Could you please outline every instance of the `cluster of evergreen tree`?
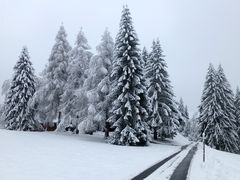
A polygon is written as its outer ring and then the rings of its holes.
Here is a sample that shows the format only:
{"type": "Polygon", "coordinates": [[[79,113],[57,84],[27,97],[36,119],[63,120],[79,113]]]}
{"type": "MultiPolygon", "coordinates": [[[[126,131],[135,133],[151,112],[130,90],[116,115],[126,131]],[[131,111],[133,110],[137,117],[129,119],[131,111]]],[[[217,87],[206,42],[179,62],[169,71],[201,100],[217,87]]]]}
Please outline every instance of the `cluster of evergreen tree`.
{"type": "Polygon", "coordinates": [[[206,144],[216,149],[231,152],[237,152],[239,149],[239,128],[239,91],[237,91],[236,97],[234,100],[234,95],[231,89],[231,87],[224,73],[223,68],[219,65],[217,72],[210,63],[207,74],[200,106],[199,109],[199,116],[198,120],[199,132],[200,137],[204,136],[206,144]]]}
{"type": "Polygon", "coordinates": [[[97,53],[93,54],[82,29],[77,36],[77,40],[73,49],[67,41],[67,35],[63,25],[61,25],[56,37],[47,65],[43,72],[41,77],[36,77],[29,59],[28,50],[24,48],[14,69],[15,73],[10,85],[8,83],[4,86],[8,91],[3,110],[5,128],[13,130],[35,131],[44,129],[49,130],[57,125],[57,131],[69,131],[91,134],[98,130],[104,131],[107,138],[109,135],[109,131],[114,131],[108,139],[111,143],[119,145],[146,145],[152,136],[156,139],[172,138],[175,135],[179,125],[179,111],[175,100],[164,57],[159,40],[153,41],[151,52],[147,52],[145,47],[141,53],[139,46],[139,41],[133,25],[132,19],[128,7],[124,7],[122,13],[119,32],[118,32],[115,43],[107,29],[103,35],[100,44],[96,47],[97,53]]]}

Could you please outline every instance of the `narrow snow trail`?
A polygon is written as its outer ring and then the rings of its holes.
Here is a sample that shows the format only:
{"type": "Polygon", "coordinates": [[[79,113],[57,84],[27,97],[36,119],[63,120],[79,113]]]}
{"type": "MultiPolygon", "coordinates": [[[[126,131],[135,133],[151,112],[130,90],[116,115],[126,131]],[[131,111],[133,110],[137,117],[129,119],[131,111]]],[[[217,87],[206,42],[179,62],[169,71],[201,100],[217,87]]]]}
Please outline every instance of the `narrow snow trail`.
{"type": "Polygon", "coordinates": [[[150,180],[160,180],[158,179],[165,180],[169,180],[172,175],[173,174],[175,170],[178,166],[184,159],[188,154],[191,149],[195,146],[195,143],[191,143],[186,149],[182,151],[174,157],[168,161],[159,168],[149,176],[145,179],[150,180]]]}
{"type": "Polygon", "coordinates": [[[174,171],[170,179],[171,180],[186,180],[187,178],[188,172],[190,165],[191,162],[194,155],[197,150],[197,146],[198,144],[195,145],[195,146],[191,148],[191,149],[188,153],[187,155],[177,167],[174,171]]]}

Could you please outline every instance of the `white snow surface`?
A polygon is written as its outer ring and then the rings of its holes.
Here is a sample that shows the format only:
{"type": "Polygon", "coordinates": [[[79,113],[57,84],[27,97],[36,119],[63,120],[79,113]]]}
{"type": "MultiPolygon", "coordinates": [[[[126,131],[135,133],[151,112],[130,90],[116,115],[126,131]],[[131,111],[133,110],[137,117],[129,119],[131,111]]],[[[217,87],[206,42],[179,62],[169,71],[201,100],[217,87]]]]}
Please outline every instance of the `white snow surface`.
{"type": "Polygon", "coordinates": [[[188,180],[240,180],[240,155],[216,150],[208,147],[206,145],[206,160],[204,164],[203,161],[203,148],[201,142],[198,146],[198,150],[193,158],[189,171],[188,178],[188,180]]]}
{"type": "Polygon", "coordinates": [[[93,135],[77,135],[61,134],[45,132],[31,132],[9,131],[0,129],[0,180],[80,180],[78,179],[87,180],[109,180],[119,180],[130,179],[152,165],[179,150],[181,145],[188,143],[181,135],[177,135],[176,139],[167,143],[151,144],[147,147],[138,147],[118,146],[105,143],[102,133],[97,133],[93,135]]]}

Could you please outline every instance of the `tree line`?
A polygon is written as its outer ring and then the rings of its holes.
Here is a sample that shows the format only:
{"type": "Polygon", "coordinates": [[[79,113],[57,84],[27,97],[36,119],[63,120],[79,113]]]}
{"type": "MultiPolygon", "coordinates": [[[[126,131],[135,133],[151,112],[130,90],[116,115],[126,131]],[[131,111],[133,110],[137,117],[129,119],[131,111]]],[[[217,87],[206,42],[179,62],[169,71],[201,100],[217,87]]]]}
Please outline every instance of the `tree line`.
{"type": "Polygon", "coordinates": [[[49,130],[56,128],[57,131],[65,131],[70,130],[76,133],[82,133],[91,134],[98,130],[105,131],[105,135],[112,144],[125,145],[147,145],[150,138],[157,139],[173,138],[180,126],[181,119],[183,119],[176,102],[167,70],[167,66],[159,40],[154,40],[149,54],[145,48],[140,52],[138,38],[134,28],[129,9],[126,5],[123,9],[118,32],[115,43],[107,29],[104,33],[100,43],[96,48],[97,53],[93,55],[82,28],[77,36],[77,40],[73,49],[67,41],[67,35],[63,25],[61,25],[56,37],[47,65],[39,78],[34,73],[27,48],[23,48],[18,61],[14,68],[14,75],[7,93],[3,107],[1,108],[4,127],[11,130],[36,131],[49,130]]]}
{"type": "Polygon", "coordinates": [[[96,54],[92,53],[82,28],[77,36],[74,47],[71,47],[67,40],[67,35],[63,25],[61,25],[56,37],[48,62],[40,77],[35,76],[27,48],[23,48],[18,61],[14,68],[14,75],[10,84],[8,80],[2,88],[6,94],[5,102],[1,107],[1,117],[4,128],[11,130],[34,131],[55,130],[60,132],[69,131],[76,133],[92,134],[97,131],[104,131],[108,142],[119,145],[147,145],[150,140],[162,140],[166,138],[173,138],[178,131],[194,140],[202,139],[203,133],[207,145],[217,149],[232,152],[239,152],[240,91],[238,90],[235,98],[233,93],[221,66],[216,71],[211,64],[207,74],[198,114],[190,119],[187,107],[181,98],[178,103],[175,99],[168,72],[164,54],[159,39],[153,41],[150,52],[144,47],[142,52],[139,48],[139,41],[134,27],[129,9],[126,5],[123,9],[118,33],[114,42],[109,31],[105,30],[100,43],[96,48],[96,54]]]}

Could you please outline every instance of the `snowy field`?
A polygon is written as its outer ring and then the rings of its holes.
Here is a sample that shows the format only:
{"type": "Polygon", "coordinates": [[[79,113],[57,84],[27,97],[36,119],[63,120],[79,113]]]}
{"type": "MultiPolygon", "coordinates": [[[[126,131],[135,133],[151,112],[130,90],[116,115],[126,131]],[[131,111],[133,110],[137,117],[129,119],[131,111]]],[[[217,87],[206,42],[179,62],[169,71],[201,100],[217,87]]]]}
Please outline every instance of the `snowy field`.
{"type": "Polygon", "coordinates": [[[240,155],[224,152],[215,150],[208,147],[206,147],[206,161],[204,164],[202,161],[202,144],[199,144],[197,152],[193,158],[193,160],[189,171],[188,180],[240,180],[240,155]]]}
{"type": "Polygon", "coordinates": [[[76,135],[60,134],[44,132],[25,132],[0,130],[0,180],[77,180],[81,179],[92,180],[99,179],[108,180],[119,180],[130,179],[148,167],[163,159],[169,155],[179,150],[181,145],[190,143],[179,134],[174,140],[167,143],[159,144],[151,144],[147,147],[131,147],[111,145],[104,142],[102,134],[96,134],[92,136],[88,135],[76,135]]]}

